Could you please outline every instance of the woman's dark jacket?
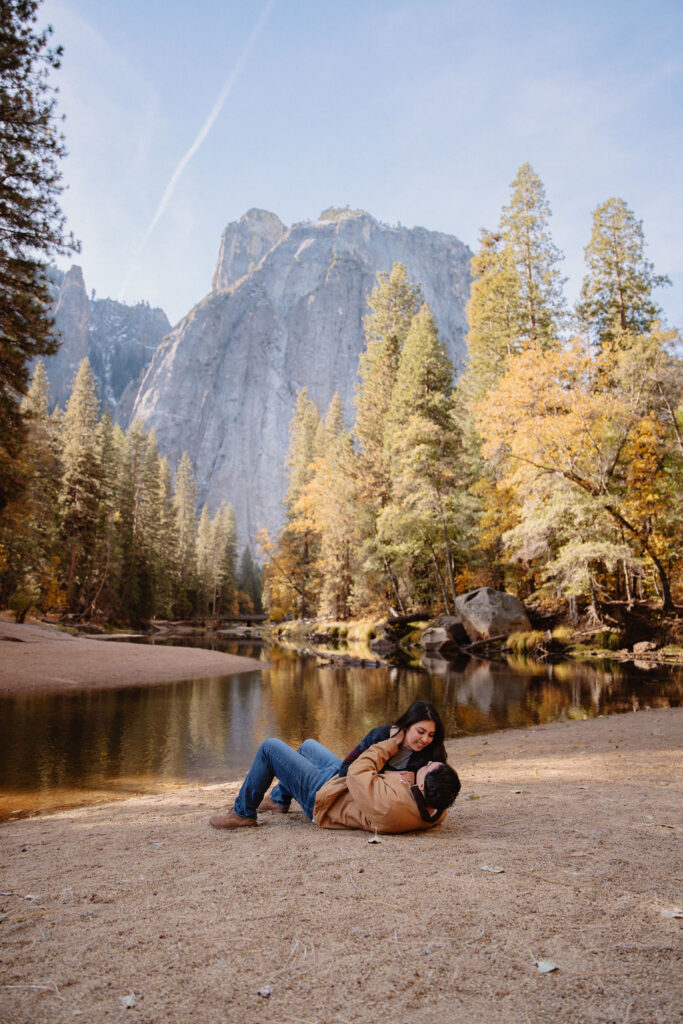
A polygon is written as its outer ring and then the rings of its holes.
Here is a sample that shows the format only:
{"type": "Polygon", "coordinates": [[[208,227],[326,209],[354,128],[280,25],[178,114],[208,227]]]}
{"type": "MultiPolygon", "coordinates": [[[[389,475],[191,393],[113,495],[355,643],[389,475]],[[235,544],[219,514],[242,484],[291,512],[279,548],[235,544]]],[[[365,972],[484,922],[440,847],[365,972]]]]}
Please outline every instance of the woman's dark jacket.
{"type": "MultiPolygon", "coordinates": [[[[370,731],[348,755],[343,761],[338,773],[340,777],[346,776],[349,766],[361,754],[371,746],[390,737],[391,724],[377,727],[370,731]]],[[[420,752],[412,752],[407,764],[403,770],[414,772],[428,763],[433,757],[433,752],[431,744],[420,752]]],[[[391,765],[387,764],[383,771],[396,770],[391,765]]]]}

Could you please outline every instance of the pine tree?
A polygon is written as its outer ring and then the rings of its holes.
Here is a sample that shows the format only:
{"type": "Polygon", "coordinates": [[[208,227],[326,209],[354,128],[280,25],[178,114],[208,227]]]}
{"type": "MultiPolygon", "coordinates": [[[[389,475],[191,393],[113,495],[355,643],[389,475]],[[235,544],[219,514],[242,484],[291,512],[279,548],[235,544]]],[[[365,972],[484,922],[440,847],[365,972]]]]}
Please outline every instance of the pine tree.
{"type": "Polygon", "coordinates": [[[480,565],[475,569],[482,582],[504,585],[503,560],[497,524],[514,525],[518,518],[514,493],[499,477],[497,463],[482,458],[481,439],[475,427],[477,407],[502,378],[511,359],[528,348],[536,346],[543,350],[558,348],[565,321],[565,305],[559,268],[561,255],[552,241],[549,229],[550,210],[542,183],[529,164],[523,164],[513,182],[510,201],[502,212],[497,232],[482,232],[481,249],[472,261],[473,283],[467,310],[468,324],[466,369],[457,385],[456,409],[463,440],[463,458],[470,478],[479,480],[470,490],[479,503],[480,526],[478,542],[474,546],[480,565]]]}
{"type": "Polygon", "coordinates": [[[238,595],[240,602],[240,612],[244,614],[254,613],[261,614],[263,610],[262,597],[262,574],[260,568],[254,561],[249,546],[245,546],[240,561],[237,579],[238,595]]]}
{"type": "Polygon", "coordinates": [[[459,529],[457,478],[460,449],[460,435],[454,418],[451,397],[454,372],[428,306],[424,304],[413,320],[401,354],[387,425],[391,475],[392,499],[380,515],[378,532],[395,565],[400,568],[405,601],[414,606],[429,606],[435,582],[448,612],[450,599],[455,600],[454,568],[455,536],[459,529]]]}
{"type": "Polygon", "coordinates": [[[385,547],[378,538],[378,517],[391,499],[391,481],[386,431],[386,417],[391,404],[400,355],[412,321],[422,302],[421,287],[410,282],[404,265],[395,262],[389,275],[380,273],[369,300],[370,311],[364,322],[366,347],[359,360],[359,383],[355,399],[356,413],[352,434],[357,446],[357,469],[354,476],[356,486],[355,501],[359,535],[359,555],[354,588],[354,603],[358,608],[391,602],[402,608],[397,578],[385,547]]]}
{"type": "Polygon", "coordinates": [[[121,575],[122,555],[119,533],[119,493],[122,470],[122,454],[126,448],[125,437],[119,425],[115,426],[106,413],[98,422],[95,432],[95,446],[99,462],[101,476],[100,497],[100,515],[96,543],[96,554],[94,560],[97,576],[92,606],[108,617],[119,613],[118,593],[121,575]]]}
{"type": "Polygon", "coordinates": [[[196,595],[197,571],[196,545],[197,523],[197,486],[191,461],[187,452],[183,452],[176,473],[174,499],[178,542],[177,551],[179,593],[177,602],[180,614],[188,614],[193,611],[196,595]]]}
{"type": "Polygon", "coordinates": [[[584,279],[577,311],[582,324],[594,335],[600,346],[611,343],[625,344],[624,334],[632,336],[648,332],[662,313],[652,295],[654,289],[670,283],[668,277],[654,274],[654,266],[645,256],[645,240],[641,222],[637,220],[627,204],[621,198],[611,198],[594,210],[591,240],[584,253],[589,272],[584,279]]]}
{"type": "Polygon", "coordinates": [[[203,615],[207,614],[214,589],[214,532],[208,506],[204,504],[200,515],[197,533],[197,585],[199,612],[203,615]]]}
{"type": "Polygon", "coordinates": [[[156,614],[168,618],[172,615],[172,607],[175,594],[178,592],[180,583],[179,558],[179,535],[170,465],[167,457],[162,457],[159,462],[159,486],[157,498],[159,513],[157,560],[156,614]]]}
{"type": "Polygon", "coordinates": [[[319,538],[317,564],[321,582],[318,604],[318,614],[333,616],[338,619],[347,619],[351,611],[351,596],[358,544],[357,512],[355,501],[357,463],[351,438],[345,429],[342,403],[336,393],[332,399],[327,413],[318,430],[319,440],[318,455],[313,464],[313,476],[299,502],[319,538]]]}
{"type": "Polygon", "coordinates": [[[57,429],[48,412],[49,385],[43,361],[39,361],[32,382],[22,406],[27,426],[26,443],[22,452],[22,471],[25,483],[24,489],[5,506],[0,524],[0,600],[3,605],[11,603],[20,617],[32,603],[45,610],[60,610],[63,597],[59,588],[56,569],[58,528],[57,503],[61,473],[60,447],[57,429]]]}
{"type": "Polygon", "coordinates": [[[466,310],[469,327],[467,338],[467,363],[459,388],[470,404],[479,400],[500,378],[507,357],[517,350],[518,340],[523,334],[520,306],[521,287],[511,248],[505,244],[502,234],[482,231],[480,251],[471,260],[472,286],[466,310]]]}
{"type": "Polygon", "coordinates": [[[366,347],[359,360],[359,383],[355,397],[356,413],[353,434],[358,446],[361,467],[360,480],[363,501],[377,512],[389,498],[389,485],[385,446],[385,418],[391,402],[400,353],[412,321],[421,304],[421,288],[409,281],[405,267],[395,262],[389,275],[381,273],[368,301],[370,311],[364,322],[366,347]]]}
{"type": "Polygon", "coordinates": [[[234,513],[231,505],[222,502],[214,521],[215,570],[213,588],[213,605],[214,613],[228,615],[236,612],[237,566],[237,533],[234,513]]]}
{"type": "Polygon", "coordinates": [[[61,530],[66,556],[66,604],[68,610],[86,612],[96,569],[94,558],[101,509],[101,467],[95,445],[95,432],[98,416],[98,404],[95,381],[89,362],[86,358],[80,365],[66,409],[63,422],[63,472],[60,494],[61,530]]]}
{"type": "Polygon", "coordinates": [[[317,561],[319,549],[319,536],[316,532],[313,520],[302,499],[308,486],[314,475],[314,462],[320,439],[319,429],[320,418],[317,406],[308,398],[307,389],[303,387],[297,396],[297,402],[290,425],[290,443],[286,462],[289,474],[288,489],[284,499],[285,523],[278,536],[277,545],[272,542],[264,530],[259,542],[267,561],[267,571],[269,601],[284,614],[294,609],[301,618],[307,617],[317,605],[319,584],[317,561]]]}
{"type": "Polygon", "coordinates": [[[25,436],[25,424],[19,404],[28,387],[30,362],[37,356],[54,353],[57,347],[50,315],[50,294],[44,273],[50,258],[57,254],[65,254],[78,249],[71,236],[67,238],[58,199],[63,188],[58,163],[65,154],[64,141],[57,127],[55,93],[48,81],[51,70],[60,67],[61,48],[47,45],[52,29],[35,32],[39,0],[4,0],[0,6],[0,292],[2,299],[0,306],[0,509],[23,482],[18,459],[25,436]]]}
{"type": "Polygon", "coordinates": [[[151,614],[156,614],[157,610],[159,582],[164,569],[159,560],[160,535],[162,519],[161,482],[161,472],[160,457],[154,429],[146,437],[142,475],[142,484],[139,508],[139,531],[145,557],[146,569],[149,579],[150,601],[151,614]]]}
{"type": "Polygon", "coordinates": [[[296,519],[296,505],[303,489],[312,476],[312,464],[316,454],[316,441],[320,418],[317,406],[308,398],[308,391],[305,386],[298,392],[296,404],[290,425],[289,436],[289,446],[286,462],[288,470],[288,487],[285,499],[285,507],[288,517],[296,519]]]}
{"type": "Polygon", "coordinates": [[[564,281],[559,270],[562,255],[552,241],[549,230],[550,209],[541,180],[527,162],[520,169],[511,186],[513,190],[509,205],[503,208],[500,225],[501,235],[511,256],[519,284],[515,317],[519,332],[514,349],[521,343],[539,344],[543,349],[555,345],[562,328],[565,316],[565,302],[562,290],[564,281]]]}
{"type": "Polygon", "coordinates": [[[495,385],[504,372],[507,358],[533,344],[546,348],[556,346],[565,320],[565,304],[559,267],[562,256],[553,243],[549,230],[550,210],[542,183],[529,164],[523,164],[513,182],[510,202],[502,211],[499,228],[496,232],[482,231],[480,249],[472,261],[473,284],[468,305],[467,365],[458,387],[470,406],[480,400],[489,388],[495,385]]]}

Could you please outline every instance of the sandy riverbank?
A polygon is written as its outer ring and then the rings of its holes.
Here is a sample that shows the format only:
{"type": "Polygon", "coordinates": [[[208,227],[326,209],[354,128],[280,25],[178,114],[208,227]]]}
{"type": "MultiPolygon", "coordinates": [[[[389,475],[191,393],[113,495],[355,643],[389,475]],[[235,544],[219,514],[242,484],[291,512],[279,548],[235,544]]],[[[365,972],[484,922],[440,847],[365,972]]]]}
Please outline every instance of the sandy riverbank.
{"type": "Polygon", "coordinates": [[[450,758],[462,775],[463,792],[445,825],[428,833],[391,837],[371,846],[365,833],[319,830],[299,813],[263,816],[259,828],[234,834],[215,831],[206,824],[211,811],[233,800],[238,781],[215,787],[188,786],[151,796],[0,825],[0,1020],[5,1024],[61,1024],[66,1021],[225,1024],[341,1024],[375,1020],[523,1024],[666,1024],[679,1020],[681,921],[671,916],[680,903],[680,749],[683,709],[666,709],[466,738],[449,743],[450,758]],[[533,961],[552,959],[560,970],[541,976],[533,961]]]}
{"type": "Polygon", "coordinates": [[[151,646],[71,635],[57,629],[30,623],[18,625],[0,619],[0,693],[66,689],[81,687],[142,685],[228,675],[263,669],[267,665],[257,660],[198,648],[151,646]]]}

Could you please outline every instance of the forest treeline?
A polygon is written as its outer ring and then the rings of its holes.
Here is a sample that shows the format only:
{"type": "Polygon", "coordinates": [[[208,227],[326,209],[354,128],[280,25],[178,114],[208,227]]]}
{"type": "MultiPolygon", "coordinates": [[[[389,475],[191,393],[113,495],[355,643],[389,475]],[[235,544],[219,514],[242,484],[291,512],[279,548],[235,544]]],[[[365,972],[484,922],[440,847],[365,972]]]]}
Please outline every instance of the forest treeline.
{"type": "Polygon", "coordinates": [[[25,484],[18,497],[6,505],[0,518],[0,603],[13,609],[20,619],[31,609],[80,618],[98,618],[113,622],[140,624],[152,618],[179,618],[261,611],[261,577],[247,546],[238,560],[236,527],[232,507],[223,502],[212,517],[206,505],[199,512],[197,485],[189,456],[184,452],[173,479],[168,459],[160,456],[153,430],[147,434],[138,422],[126,433],[106,415],[99,417],[95,381],[88,359],[81,362],[66,409],[49,412],[49,385],[43,361],[38,363],[22,407],[27,419],[27,436],[20,469],[25,484]]]}
{"type": "MultiPolygon", "coordinates": [[[[569,310],[543,185],[530,166],[521,167],[496,231],[484,231],[472,265],[466,363],[457,380],[427,303],[400,263],[378,278],[364,323],[366,344],[359,361],[354,423],[348,428],[338,396],[321,412],[303,388],[291,422],[284,526],[276,538],[260,533],[265,605],[272,618],[330,616],[339,619],[386,612],[452,613],[456,595],[484,584],[595,616],[610,602],[656,601],[667,611],[683,598],[683,378],[678,333],[663,326],[653,291],[665,283],[646,256],[642,227],[623,199],[611,198],[595,210],[579,302],[569,310]]],[[[0,603],[23,615],[28,609],[135,624],[157,617],[219,616],[261,610],[261,571],[246,548],[238,565],[235,519],[229,504],[199,510],[193,467],[184,453],[175,472],[139,423],[126,432],[99,413],[93,373],[86,359],[80,366],[67,407],[50,413],[47,373],[39,361],[21,407],[26,437],[12,470],[23,483],[0,514],[0,603]]]]}
{"type": "Polygon", "coordinates": [[[495,231],[482,231],[480,248],[473,260],[466,363],[457,383],[431,312],[401,264],[380,277],[369,301],[353,424],[347,430],[338,396],[322,413],[303,388],[291,423],[285,524],[276,539],[261,533],[266,603],[272,617],[326,615],[341,619],[379,610],[452,612],[456,595],[485,584],[596,617],[608,602],[656,601],[668,612],[683,598],[683,405],[683,382],[678,333],[663,326],[653,290],[669,282],[647,260],[642,226],[623,199],[611,198],[595,210],[579,302],[569,310],[560,268],[562,258],[549,233],[550,208],[540,179],[527,163],[519,170],[495,231]]]}

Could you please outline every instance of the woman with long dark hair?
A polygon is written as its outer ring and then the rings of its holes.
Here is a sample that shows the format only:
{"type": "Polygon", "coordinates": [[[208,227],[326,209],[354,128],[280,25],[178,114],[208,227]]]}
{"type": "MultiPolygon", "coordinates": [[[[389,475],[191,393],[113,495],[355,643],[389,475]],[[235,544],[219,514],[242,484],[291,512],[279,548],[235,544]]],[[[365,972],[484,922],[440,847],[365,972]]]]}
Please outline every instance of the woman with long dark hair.
{"type": "Polygon", "coordinates": [[[399,752],[387,762],[383,770],[404,771],[414,773],[429,762],[447,762],[447,755],[444,746],[445,733],[443,724],[437,710],[428,702],[419,700],[412,703],[408,709],[393,723],[377,727],[369,732],[347,756],[342,762],[339,775],[343,777],[347,774],[349,767],[357,757],[375,743],[385,740],[403,730],[404,735],[399,752]]]}

